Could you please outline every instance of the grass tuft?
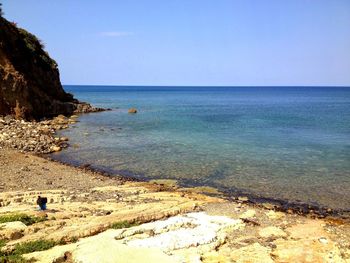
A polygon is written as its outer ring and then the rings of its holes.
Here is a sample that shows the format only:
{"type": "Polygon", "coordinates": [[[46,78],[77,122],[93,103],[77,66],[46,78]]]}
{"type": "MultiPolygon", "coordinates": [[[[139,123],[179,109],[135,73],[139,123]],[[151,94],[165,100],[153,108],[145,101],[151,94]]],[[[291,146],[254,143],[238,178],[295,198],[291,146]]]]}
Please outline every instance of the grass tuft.
{"type": "Polygon", "coordinates": [[[20,255],[30,253],[37,251],[42,251],[47,250],[57,245],[58,243],[52,240],[35,240],[37,241],[32,241],[16,244],[14,251],[11,253],[15,255],[20,255]]]}
{"type": "Polygon", "coordinates": [[[32,241],[16,244],[14,249],[10,252],[2,252],[1,249],[6,243],[6,241],[2,240],[0,240],[0,263],[21,263],[30,262],[22,257],[23,254],[31,253],[37,251],[42,251],[47,250],[57,245],[58,245],[58,243],[52,240],[42,240],[32,241]]]}
{"type": "Polygon", "coordinates": [[[128,228],[140,225],[140,223],[139,222],[135,222],[131,223],[127,221],[118,221],[120,222],[116,222],[111,225],[112,230],[113,229],[117,229],[128,228]]]}
{"type": "Polygon", "coordinates": [[[20,255],[10,255],[4,256],[0,255],[0,263],[27,263],[32,262],[25,259],[20,255]]]}
{"type": "Polygon", "coordinates": [[[9,214],[1,215],[0,218],[0,223],[5,223],[9,222],[20,221],[26,225],[28,226],[36,223],[45,221],[48,219],[44,217],[40,217],[32,216],[25,214],[17,213],[15,214],[9,214]]]}
{"type": "Polygon", "coordinates": [[[1,252],[1,248],[6,245],[6,240],[0,239],[0,250],[1,252]]]}

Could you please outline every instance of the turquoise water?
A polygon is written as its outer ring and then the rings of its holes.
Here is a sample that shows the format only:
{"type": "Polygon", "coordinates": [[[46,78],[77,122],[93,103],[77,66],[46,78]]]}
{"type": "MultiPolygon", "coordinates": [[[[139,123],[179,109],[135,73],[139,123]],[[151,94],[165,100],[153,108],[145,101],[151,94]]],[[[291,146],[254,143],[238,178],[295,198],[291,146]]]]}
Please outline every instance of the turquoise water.
{"type": "Polygon", "coordinates": [[[341,209],[349,209],[350,191],[350,88],[319,87],[143,87],[66,86],[66,90],[72,93],[80,100],[89,102],[97,106],[112,108],[109,112],[82,115],[74,127],[63,132],[70,140],[71,147],[54,156],[54,158],[81,164],[90,163],[97,167],[120,174],[144,179],[165,178],[176,179],[184,185],[201,185],[212,186],[231,193],[243,193],[258,197],[263,197],[318,205],[341,209]],[[135,107],[140,111],[133,116],[127,113],[129,107],[135,107]]]}

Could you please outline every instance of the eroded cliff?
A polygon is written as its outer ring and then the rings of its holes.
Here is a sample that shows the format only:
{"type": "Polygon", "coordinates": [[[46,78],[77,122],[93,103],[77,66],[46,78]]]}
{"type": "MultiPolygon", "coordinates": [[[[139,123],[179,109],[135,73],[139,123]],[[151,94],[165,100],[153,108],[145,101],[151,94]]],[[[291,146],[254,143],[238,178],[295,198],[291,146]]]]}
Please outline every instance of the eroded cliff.
{"type": "Polygon", "coordinates": [[[45,117],[51,117],[60,114],[69,115],[75,112],[88,112],[102,110],[92,107],[86,103],[82,103],[77,100],[70,94],[65,92],[60,81],[59,72],[57,64],[48,54],[44,49],[42,43],[37,37],[0,16],[0,115],[6,115],[10,114],[15,115],[19,118],[30,119],[39,119],[45,117]]]}

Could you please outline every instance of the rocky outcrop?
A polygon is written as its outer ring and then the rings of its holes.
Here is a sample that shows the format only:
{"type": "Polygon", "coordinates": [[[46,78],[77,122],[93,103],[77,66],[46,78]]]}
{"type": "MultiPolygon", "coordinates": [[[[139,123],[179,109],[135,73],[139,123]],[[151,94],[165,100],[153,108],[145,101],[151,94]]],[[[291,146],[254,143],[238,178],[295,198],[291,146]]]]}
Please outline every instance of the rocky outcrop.
{"type": "Polygon", "coordinates": [[[52,117],[61,114],[68,115],[79,112],[91,112],[100,111],[103,109],[95,108],[86,103],[81,103],[77,100],[73,98],[73,95],[65,92],[60,82],[59,73],[57,64],[48,54],[43,48],[43,44],[37,37],[0,16],[0,115],[14,115],[18,118],[29,119],[39,119],[45,117],[52,117]]]}

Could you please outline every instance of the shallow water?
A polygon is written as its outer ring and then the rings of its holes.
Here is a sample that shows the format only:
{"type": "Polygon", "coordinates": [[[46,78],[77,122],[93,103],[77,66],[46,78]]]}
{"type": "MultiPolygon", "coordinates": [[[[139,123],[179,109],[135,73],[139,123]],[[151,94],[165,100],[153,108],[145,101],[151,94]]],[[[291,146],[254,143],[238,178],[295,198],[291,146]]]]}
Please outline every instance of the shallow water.
{"type": "Polygon", "coordinates": [[[241,87],[116,87],[94,86],[65,86],[66,90],[74,94],[78,99],[89,102],[97,106],[113,108],[113,111],[84,115],[79,118],[79,122],[70,129],[63,131],[64,136],[68,136],[73,146],[53,156],[59,160],[77,163],[92,163],[94,166],[121,174],[144,179],[164,178],[177,179],[185,185],[203,185],[216,187],[224,191],[245,193],[262,197],[314,204],[340,209],[349,209],[350,191],[350,88],[320,87],[241,87]],[[129,107],[135,107],[140,111],[133,116],[127,113],[129,107]]]}

